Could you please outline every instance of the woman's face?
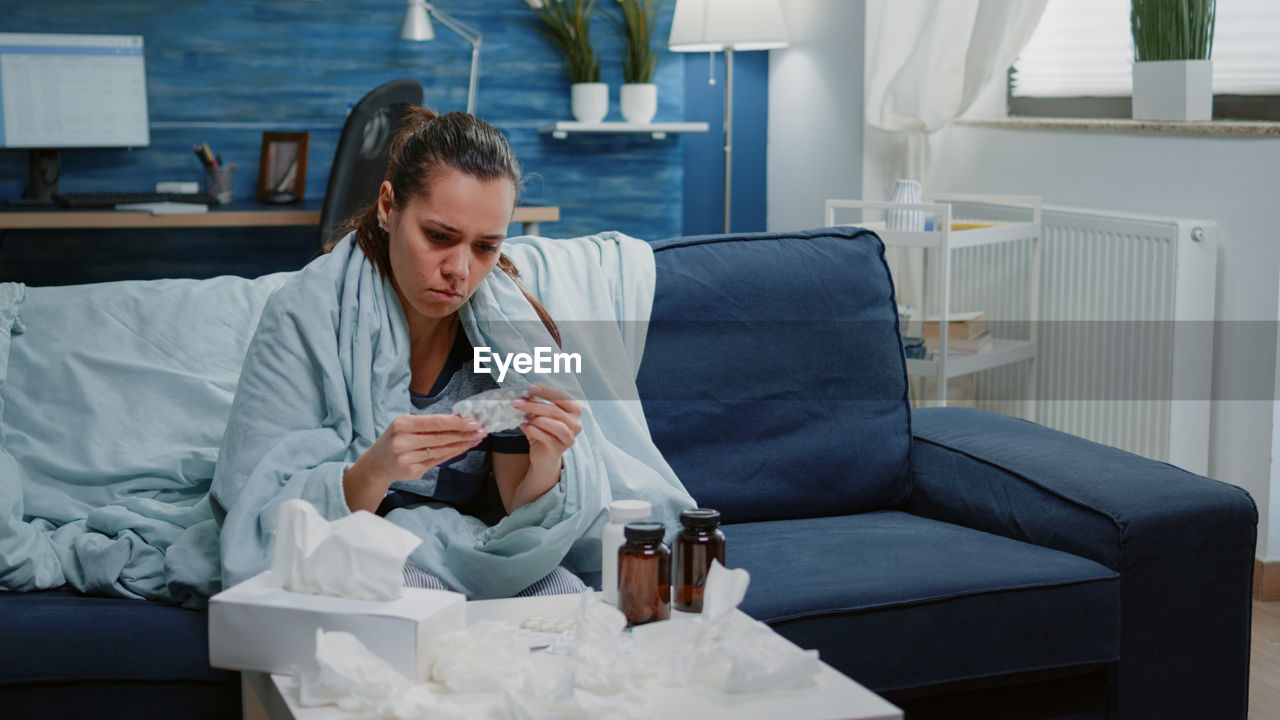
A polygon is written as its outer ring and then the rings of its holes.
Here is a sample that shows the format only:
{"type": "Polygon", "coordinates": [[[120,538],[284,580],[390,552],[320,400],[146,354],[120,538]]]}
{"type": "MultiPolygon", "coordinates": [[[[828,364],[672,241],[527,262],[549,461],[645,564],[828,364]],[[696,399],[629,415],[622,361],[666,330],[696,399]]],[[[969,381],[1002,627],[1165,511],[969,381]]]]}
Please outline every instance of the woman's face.
{"type": "Polygon", "coordinates": [[[436,173],[427,195],[413,195],[401,209],[394,207],[391,183],[383,182],[378,199],[378,216],[389,234],[389,258],[393,280],[410,322],[426,318],[441,319],[457,311],[498,262],[501,243],[505,239],[515,204],[515,186],[509,179],[481,180],[452,168],[445,168],[436,173]]]}

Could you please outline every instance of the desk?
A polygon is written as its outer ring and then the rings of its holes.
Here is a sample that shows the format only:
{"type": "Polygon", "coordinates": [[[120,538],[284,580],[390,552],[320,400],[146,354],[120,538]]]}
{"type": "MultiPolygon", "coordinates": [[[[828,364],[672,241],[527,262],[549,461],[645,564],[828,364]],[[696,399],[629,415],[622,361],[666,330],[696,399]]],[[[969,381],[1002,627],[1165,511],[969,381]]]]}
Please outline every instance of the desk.
{"type": "MultiPolygon", "coordinates": [[[[251,202],[235,202],[225,206],[214,206],[209,212],[185,214],[155,215],[146,212],[107,210],[23,209],[0,209],[0,231],[17,229],[146,228],[319,226],[321,212],[319,203],[272,206],[251,202]]],[[[520,206],[515,208],[512,221],[522,223],[524,234],[538,234],[540,222],[554,222],[559,220],[559,208],[554,206],[520,206]]]]}

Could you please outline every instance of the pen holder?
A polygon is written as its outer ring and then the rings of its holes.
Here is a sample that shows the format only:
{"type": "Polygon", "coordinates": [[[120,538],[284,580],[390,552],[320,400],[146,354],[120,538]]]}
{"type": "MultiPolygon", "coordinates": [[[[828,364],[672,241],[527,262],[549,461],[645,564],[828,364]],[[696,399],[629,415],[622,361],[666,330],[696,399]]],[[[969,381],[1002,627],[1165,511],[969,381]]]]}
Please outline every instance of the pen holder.
{"type": "Polygon", "coordinates": [[[202,192],[211,195],[221,204],[226,204],[232,202],[232,183],[234,163],[230,164],[206,167],[204,173],[202,187],[202,192]]]}

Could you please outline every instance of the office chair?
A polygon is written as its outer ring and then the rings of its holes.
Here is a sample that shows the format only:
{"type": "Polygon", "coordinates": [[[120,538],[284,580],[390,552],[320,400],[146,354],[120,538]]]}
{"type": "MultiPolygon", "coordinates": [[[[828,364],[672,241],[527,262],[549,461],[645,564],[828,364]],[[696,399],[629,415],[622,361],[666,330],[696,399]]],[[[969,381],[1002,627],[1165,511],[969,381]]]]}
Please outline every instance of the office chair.
{"type": "Polygon", "coordinates": [[[320,242],[322,249],[352,214],[374,202],[379,187],[385,177],[391,141],[403,124],[407,108],[423,103],[423,88],[417,80],[402,78],[386,82],[367,93],[351,110],[344,124],[329,177],[321,213],[320,225],[321,231],[320,242]]]}

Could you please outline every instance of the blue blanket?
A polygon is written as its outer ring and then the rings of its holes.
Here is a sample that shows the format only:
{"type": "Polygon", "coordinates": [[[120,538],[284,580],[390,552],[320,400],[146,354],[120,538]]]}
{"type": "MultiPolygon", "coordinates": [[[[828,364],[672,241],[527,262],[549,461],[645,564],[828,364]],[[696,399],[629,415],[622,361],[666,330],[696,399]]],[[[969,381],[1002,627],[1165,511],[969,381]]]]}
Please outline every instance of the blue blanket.
{"type": "MultiPolygon", "coordinates": [[[[578,572],[599,570],[599,535],[610,499],[641,497],[654,503],[655,518],[674,530],[679,511],[695,504],[651,441],[634,385],[653,293],[654,269],[651,251],[644,242],[612,233],[571,240],[510,238],[503,247],[562,330],[563,352],[581,355],[581,374],[507,371],[503,386],[551,383],[584,400],[583,431],[565,455],[561,482],[552,490],[489,526],[444,504],[428,503],[393,510],[386,518],[415,532],[424,541],[410,559],[475,598],[510,596],[563,564],[578,572]]],[[[380,277],[348,236],[328,255],[317,259],[283,285],[268,304],[247,355],[212,486],[212,507],[221,527],[223,586],[239,582],[266,568],[278,505],[288,498],[306,498],[330,521],[349,513],[342,489],[342,475],[398,414],[410,412],[409,336],[404,314],[389,280],[380,277]]],[[[500,271],[492,272],[461,312],[462,326],[472,344],[499,353],[533,353],[537,347],[555,348],[555,343],[513,281],[500,271]]]]}
{"type": "Polygon", "coordinates": [[[0,284],[0,542],[0,590],[39,590],[68,585],[84,593],[163,600],[199,606],[218,586],[217,528],[206,498],[245,352],[265,301],[289,274],[277,274],[256,279],[160,280],[27,288],[17,284],[0,284]]]}

